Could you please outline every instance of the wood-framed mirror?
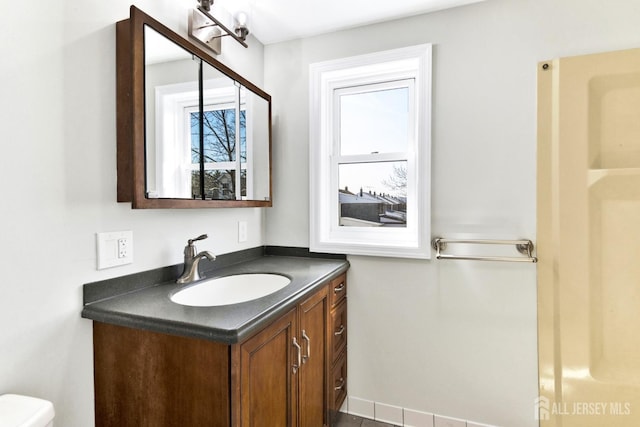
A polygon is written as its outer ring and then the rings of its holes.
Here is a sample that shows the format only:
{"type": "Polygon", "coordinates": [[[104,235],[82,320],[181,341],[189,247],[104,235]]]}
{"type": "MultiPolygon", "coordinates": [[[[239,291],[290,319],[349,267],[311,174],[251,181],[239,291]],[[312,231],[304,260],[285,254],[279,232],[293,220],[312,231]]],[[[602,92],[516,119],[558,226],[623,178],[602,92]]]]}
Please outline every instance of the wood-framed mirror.
{"type": "Polygon", "coordinates": [[[271,96],[214,58],[207,52],[132,5],[129,19],[116,23],[117,71],[117,129],[118,202],[132,202],[132,208],[268,207],[272,205],[271,182],[271,96]]]}

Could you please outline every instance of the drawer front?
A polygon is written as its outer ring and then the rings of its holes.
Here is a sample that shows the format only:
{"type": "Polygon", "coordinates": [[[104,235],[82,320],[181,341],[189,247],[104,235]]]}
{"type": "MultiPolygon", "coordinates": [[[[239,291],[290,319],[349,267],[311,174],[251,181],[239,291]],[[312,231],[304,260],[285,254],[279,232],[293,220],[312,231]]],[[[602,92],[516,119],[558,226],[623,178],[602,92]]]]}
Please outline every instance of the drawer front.
{"type": "Polygon", "coordinates": [[[337,358],[346,347],[347,341],[347,300],[343,299],[337,307],[331,311],[331,326],[330,333],[331,345],[330,349],[331,353],[331,361],[335,363],[337,358]]]}
{"type": "Polygon", "coordinates": [[[346,274],[344,274],[332,280],[330,284],[329,295],[330,293],[330,306],[334,307],[342,301],[346,297],[347,291],[346,274]]]}
{"type": "Polygon", "coordinates": [[[332,369],[331,381],[330,386],[331,386],[330,393],[329,405],[331,405],[330,410],[334,411],[338,411],[342,405],[347,395],[347,364],[346,351],[341,353],[337,362],[332,369]]]}

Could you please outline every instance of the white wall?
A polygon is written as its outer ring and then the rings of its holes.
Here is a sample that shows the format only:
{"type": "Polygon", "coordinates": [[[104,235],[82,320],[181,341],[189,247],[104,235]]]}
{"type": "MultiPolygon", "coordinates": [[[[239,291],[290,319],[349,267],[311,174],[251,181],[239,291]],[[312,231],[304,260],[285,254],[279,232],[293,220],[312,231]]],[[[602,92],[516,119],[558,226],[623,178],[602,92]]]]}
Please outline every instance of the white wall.
{"type": "MultiPolygon", "coordinates": [[[[266,240],[269,244],[308,246],[308,69],[309,63],[428,42],[434,44],[432,234],[446,237],[535,238],[536,73],[538,61],[557,57],[640,46],[640,3],[634,0],[612,2],[605,0],[491,0],[471,6],[265,47],[265,86],[273,96],[275,124],[274,176],[275,206],[267,212],[266,240]]],[[[350,257],[349,292],[349,395],[364,399],[479,422],[518,427],[534,426],[534,399],[537,395],[536,328],[536,278],[534,265],[408,260],[350,257]]]]}
{"type": "MultiPolygon", "coordinates": [[[[0,49],[3,59],[0,69],[0,137],[2,141],[0,160],[0,186],[3,200],[0,204],[0,267],[3,278],[0,285],[0,393],[19,393],[37,396],[53,401],[57,412],[56,425],[71,427],[93,426],[93,403],[91,321],[79,318],[82,305],[81,285],[85,283],[182,262],[182,251],[187,239],[203,233],[209,233],[209,240],[199,243],[198,248],[222,253],[263,245],[263,209],[190,210],[132,210],[129,204],[116,204],[115,46],[115,22],[128,17],[130,1],[89,0],[82,2],[36,2],[0,1],[0,49]],[[98,272],[95,267],[95,232],[134,230],[134,264],[98,272]],[[237,245],[237,220],[248,221],[249,241],[237,245]]],[[[263,47],[251,37],[249,50],[224,40],[221,60],[260,86],[263,82],[263,47]]],[[[146,0],[133,2],[143,10],[186,36],[187,10],[195,5],[195,1],[146,0]]]]}

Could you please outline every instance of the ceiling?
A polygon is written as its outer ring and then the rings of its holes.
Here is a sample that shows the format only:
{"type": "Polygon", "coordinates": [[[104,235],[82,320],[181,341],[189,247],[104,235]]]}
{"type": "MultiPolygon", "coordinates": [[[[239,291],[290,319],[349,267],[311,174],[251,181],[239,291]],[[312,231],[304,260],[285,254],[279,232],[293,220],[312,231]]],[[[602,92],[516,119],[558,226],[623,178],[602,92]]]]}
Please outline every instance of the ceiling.
{"type": "Polygon", "coordinates": [[[261,42],[266,45],[360,26],[479,2],[485,0],[216,0],[215,5],[223,8],[234,14],[241,9],[249,14],[248,26],[252,34],[261,42]]]}

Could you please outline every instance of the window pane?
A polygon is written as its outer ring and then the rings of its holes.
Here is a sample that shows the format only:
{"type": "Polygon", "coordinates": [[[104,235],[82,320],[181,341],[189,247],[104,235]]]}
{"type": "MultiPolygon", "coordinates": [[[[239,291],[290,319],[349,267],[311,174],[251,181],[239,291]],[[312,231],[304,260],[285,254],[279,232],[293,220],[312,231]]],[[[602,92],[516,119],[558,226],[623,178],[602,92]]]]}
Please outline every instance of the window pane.
{"type": "Polygon", "coordinates": [[[246,162],[247,158],[246,134],[246,110],[241,110],[240,113],[240,154],[242,163],[246,162]]]}
{"type": "Polygon", "coordinates": [[[191,176],[192,199],[201,199],[200,178],[200,174],[199,170],[197,171],[192,171],[191,176]]]}
{"type": "Polygon", "coordinates": [[[194,112],[190,114],[191,141],[191,162],[197,165],[200,161],[199,136],[199,112],[194,112]]]}
{"type": "MultiPolygon", "coordinates": [[[[235,170],[219,170],[205,170],[205,176],[204,189],[205,199],[210,200],[235,200],[235,170]]],[[[192,198],[201,198],[200,185],[200,170],[192,170],[192,198]]],[[[246,168],[241,171],[241,196],[246,198],[246,168]]]]}
{"type": "Polygon", "coordinates": [[[204,163],[214,162],[235,161],[235,145],[236,141],[235,122],[235,109],[223,109],[221,110],[205,111],[203,117],[204,122],[203,126],[204,136],[204,163]]]}
{"type": "Polygon", "coordinates": [[[343,95],[340,98],[340,155],[368,154],[376,152],[383,153],[407,151],[409,115],[409,91],[407,87],[343,95]]]}
{"type": "MultiPolygon", "coordinates": [[[[204,135],[204,163],[236,161],[236,151],[235,109],[220,109],[205,111],[203,115],[204,119],[203,125],[204,135]]],[[[199,140],[199,113],[194,111],[191,115],[191,131],[192,163],[199,163],[200,159],[199,140]]],[[[241,161],[246,162],[246,128],[245,111],[241,111],[240,118],[240,123],[241,161]]]]}
{"type": "Polygon", "coordinates": [[[205,171],[205,199],[230,200],[235,200],[235,171],[223,170],[217,170],[215,171],[205,171]]]}
{"type": "Polygon", "coordinates": [[[247,170],[245,169],[241,169],[241,178],[240,176],[241,182],[241,196],[244,198],[248,197],[247,196],[247,185],[246,187],[247,179],[247,170]]]}
{"type": "MultiPolygon", "coordinates": [[[[231,170],[207,170],[204,174],[204,191],[205,199],[212,200],[235,200],[235,171],[231,170]]],[[[200,171],[195,169],[192,173],[192,188],[193,198],[200,198],[200,171]]]]}
{"type": "Polygon", "coordinates": [[[407,178],[407,162],[402,160],[397,162],[387,162],[344,164],[339,164],[339,224],[343,226],[366,227],[406,227],[407,200],[406,196],[407,178]]]}

